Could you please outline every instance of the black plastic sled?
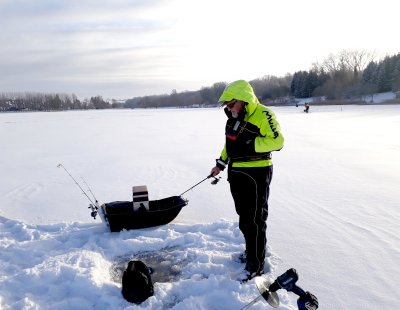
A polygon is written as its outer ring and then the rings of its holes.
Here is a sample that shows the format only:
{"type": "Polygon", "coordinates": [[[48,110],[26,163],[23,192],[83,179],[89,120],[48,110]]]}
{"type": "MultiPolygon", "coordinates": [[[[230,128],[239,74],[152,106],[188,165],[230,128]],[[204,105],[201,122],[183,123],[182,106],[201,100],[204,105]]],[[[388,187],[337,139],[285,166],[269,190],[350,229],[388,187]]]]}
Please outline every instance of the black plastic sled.
{"type": "Polygon", "coordinates": [[[134,202],[132,201],[118,201],[102,204],[99,211],[101,217],[108,225],[111,232],[117,232],[125,229],[127,230],[145,228],[163,225],[169,223],[175,219],[183,207],[187,205],[188,201],[179,196],[172,196],[170,197],[159,200],[148,201],[148,205],[146,207],[142,207],[136,210],[133,208],[134,202]]]}

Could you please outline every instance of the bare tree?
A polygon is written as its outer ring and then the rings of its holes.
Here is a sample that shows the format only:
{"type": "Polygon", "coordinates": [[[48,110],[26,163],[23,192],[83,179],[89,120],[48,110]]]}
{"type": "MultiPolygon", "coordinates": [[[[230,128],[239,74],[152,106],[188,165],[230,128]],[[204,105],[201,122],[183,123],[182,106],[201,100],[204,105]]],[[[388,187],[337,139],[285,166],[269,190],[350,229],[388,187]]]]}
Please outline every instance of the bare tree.
{"type": "Polygon", "coordinates": [[[375,56],[374,52],[363,50],[341,50],[337,55],[331,54],[323,61],[322,66],[317,63],[313,64],[314,67],[318,67],[328,73],[333,75],[339,71],[352,71],[356,76],[365,69],[365,68],[370,62],[374,60],[375,56]]]}
{"type": "Polygon", "coordinates": [[[372,61],[373,61],[375,57],[375,53],[364,50],[344,50],[340,52],[340,57],[345,65],[346,69],[349,70],[353,71],[355,75],[357,75],[364,70],[367,65],[372,61]]]}
{"type": "Polygon", "coordinates": [[[340,62],[338,57],[333,54],[329,54],[329,56],[323,61],[321,66],[324,71],[331,74],[335,72],[340,71],[340,62]]]}

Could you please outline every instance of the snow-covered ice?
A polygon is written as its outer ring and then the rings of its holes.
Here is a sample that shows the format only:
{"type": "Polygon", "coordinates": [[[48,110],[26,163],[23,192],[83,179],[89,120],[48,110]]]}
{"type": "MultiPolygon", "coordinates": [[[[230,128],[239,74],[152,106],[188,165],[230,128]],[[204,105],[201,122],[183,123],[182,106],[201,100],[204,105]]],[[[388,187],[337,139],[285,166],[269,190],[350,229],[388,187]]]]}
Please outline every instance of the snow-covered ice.
{"type": "MultiPolygon", "coordinates": [[[[223,144],[225,116],[221,109],[180,109],[85,111],[37,113],[0,113],[0,309],[239,309],[259,295],[253,281],[241,285],[233,276],[242,267],[231,258],[244,249],[243,239],[239,230],[226,176],[216,185],[205,182],[184,195],[190,202],[172,223],[160,227],[111,233],[97,220],[90,218],[87,201],[69,177],[57,164],[61,163],[81,182],[87,182],[100,202],[131,199],[131,185],[147,185],[151,200],[180,194],[207,176],[223,144]],[[155,278],[155,295],[140,305],[129,304],[121,297],[121,274],[129,259],[138,258],[163,270],[155,278]]],[[[268,236],[267,277],[271,280],[291,267],[296,268],[300,277],[298,285],[318,296],[321,309],[397,309],[397,281],[400,277],[397,264],[400,260],[399,162],[400,154],[400,105],[375,106],[312,106],[310,114],[304,114],[301,107],[273,107],[281,124],[286,140],[282,151],[274,153],[274,176],[271,188],[268,236]]],[[[281,309],[296,309],[296,296],[280,291],[281,309]]],[[[268,309],[266,302],[259,302],[251,309],[268,309]]]]}

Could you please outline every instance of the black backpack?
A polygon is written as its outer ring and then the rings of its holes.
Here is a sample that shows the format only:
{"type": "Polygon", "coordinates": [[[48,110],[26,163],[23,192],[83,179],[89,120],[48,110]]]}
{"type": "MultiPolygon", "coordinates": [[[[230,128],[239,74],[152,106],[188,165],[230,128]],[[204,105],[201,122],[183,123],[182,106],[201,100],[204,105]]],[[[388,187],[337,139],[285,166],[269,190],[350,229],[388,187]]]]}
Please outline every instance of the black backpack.
{"type": "Polygon", "coordinates": [[[127,268],[124,272],[122,279],[122,294],[125,299],[130,302],[135,303],[141,303],[154,294],[154,290],[152,281],[150,275],[150,269],[141,261],[130,261],[127,268]]]}

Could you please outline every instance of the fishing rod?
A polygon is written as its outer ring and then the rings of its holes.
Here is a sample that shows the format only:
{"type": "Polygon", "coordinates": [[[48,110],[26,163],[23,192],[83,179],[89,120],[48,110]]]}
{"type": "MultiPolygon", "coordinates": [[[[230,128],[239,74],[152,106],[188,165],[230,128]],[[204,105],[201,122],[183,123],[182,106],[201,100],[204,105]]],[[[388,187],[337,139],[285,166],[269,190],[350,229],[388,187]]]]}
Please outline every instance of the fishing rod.
{"type": "Polygon", "coordinates": [[[98,203],[98,201],[95,196],[91,189],[82,176],[81,178],[83,182],[86,186],[88,190],[91,194],[96,203],[98,203]]]}
{"type": "Polygon", "coordinates": [[[181,196],[192,189],[205,181],[210,178],[214,178],[214,179],[211,183],[212,185],[216,185],[219,181],[221,177],[216,177],[211,174],[209,175],[205,178],[191,187],[187,190],[181,194],[179,195],[181,196]]]}
{"type": "Polygon", "coordinates": [[[98,213],[97,209],[98,211],[99,206],[98,202],[90,188],[86,182],[82,179],[88,188],[89,191],[92,195],[95,202],[92,201],[92,200],[81,186],[69,172],[64,166],[64,165],[60,163],[60,164],[57,165],[58,168],[63,168],[65,172],[69,175],[74,182],[79,188],[81,191],[87,198],[90,202],[90,204],[88,208],[91,209],[91,215],[95,220],[98,213]]]}

